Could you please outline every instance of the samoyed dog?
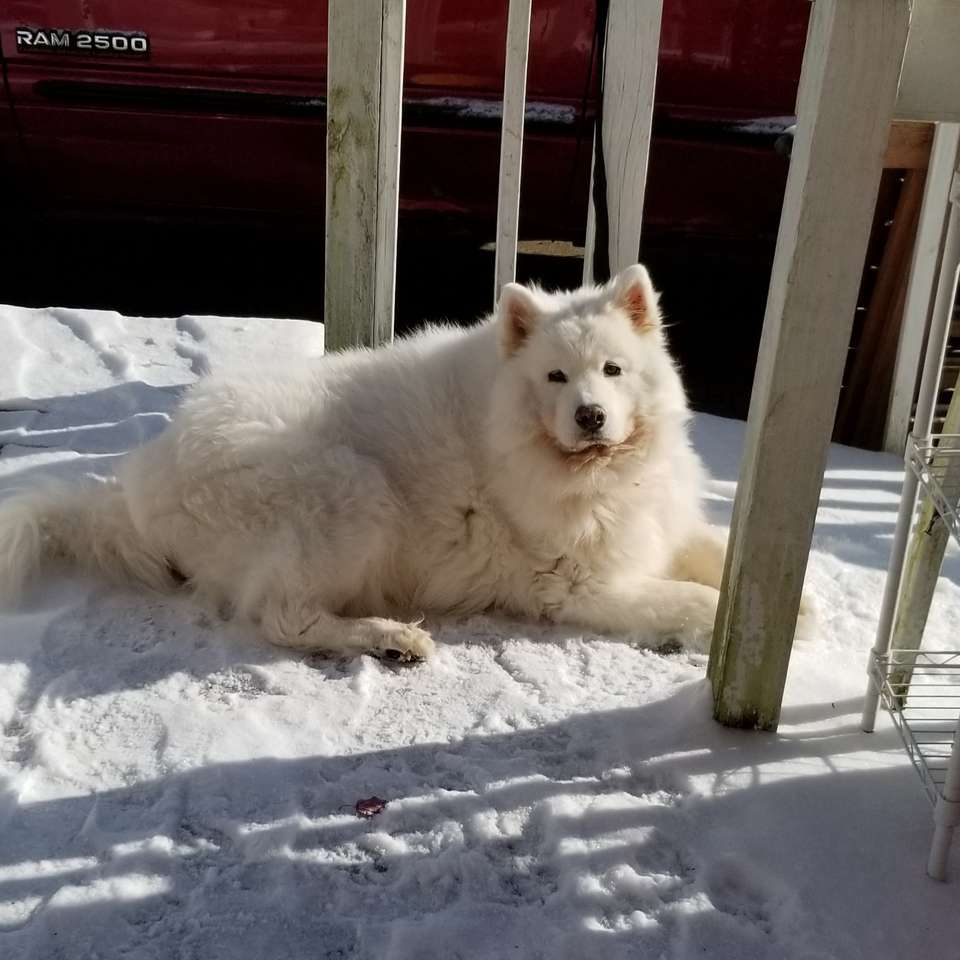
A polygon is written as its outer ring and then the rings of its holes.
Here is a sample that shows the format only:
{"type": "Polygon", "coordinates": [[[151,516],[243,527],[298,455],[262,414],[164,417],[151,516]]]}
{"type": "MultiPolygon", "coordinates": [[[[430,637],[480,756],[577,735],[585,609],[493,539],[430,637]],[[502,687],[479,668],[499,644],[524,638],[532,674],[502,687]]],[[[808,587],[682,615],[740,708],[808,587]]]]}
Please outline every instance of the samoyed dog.
{"type": "Polygon", "coordinates": [[[398,661],[423,660],[434,650],[421,617],[493,612],[569,625],[658,648],[670,641],[703,652],[710,642],[723,564],[724,540],[705,523],[701,507],[703,471],[686,435],[689,413],[678,372],[667,350],[656,295],[646,269],[636,264],[605,285],[556,294],[512,284],[505,287],[495,315],[473,328],[435,327],[382,349],[348,351],[317,360],[296,373],[214,375],[193,386],[166,432],[125,459],[114,482],[40,488],[11,497],[0,506],[0,590],[12,602],[44,561],[58,560],[162,590],[188,586],[219,609],[255,621],[268,641],[285,647],[341,655],[369,654],[398,661]]]}

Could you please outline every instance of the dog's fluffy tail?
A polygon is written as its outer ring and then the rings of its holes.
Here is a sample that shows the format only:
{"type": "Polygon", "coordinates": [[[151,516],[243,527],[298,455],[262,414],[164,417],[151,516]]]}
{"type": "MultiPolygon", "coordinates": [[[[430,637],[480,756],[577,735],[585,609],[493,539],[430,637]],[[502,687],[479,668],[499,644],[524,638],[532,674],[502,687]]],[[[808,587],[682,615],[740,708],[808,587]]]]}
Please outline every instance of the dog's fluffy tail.
{"type": "Polygon", "coordinates": [[[0,503],[0,605],[14,605],[46,562],[65,562],[89,572],[100,573],[116,581],[136,580],[158,589],[170,588],[175,582],[167,561],[144,542],[133,524],[120,487],[115,482],[72,485],[49,481],[41,489],[15,494],[0,503]]]}

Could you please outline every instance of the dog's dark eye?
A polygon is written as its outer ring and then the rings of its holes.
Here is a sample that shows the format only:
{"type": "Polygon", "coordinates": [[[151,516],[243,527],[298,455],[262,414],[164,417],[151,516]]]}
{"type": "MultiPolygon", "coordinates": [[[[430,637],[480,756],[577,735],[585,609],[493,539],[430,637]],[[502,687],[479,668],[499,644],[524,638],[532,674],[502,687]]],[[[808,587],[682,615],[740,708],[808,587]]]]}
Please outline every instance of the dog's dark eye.
{"type": "Polygon", "coordinates": [[[606,362],[603,368],[604,376],[613,377],[619,376],[622,372],[621,368],[617,365],[611,362],[606,362]]]}
{"type": "Polygon", "coordinates": [[[567,378],[565,374],[562,370],[557,369],[549,372],[547,378],[550,382],[561,383],[567,382],[567,378]]]}

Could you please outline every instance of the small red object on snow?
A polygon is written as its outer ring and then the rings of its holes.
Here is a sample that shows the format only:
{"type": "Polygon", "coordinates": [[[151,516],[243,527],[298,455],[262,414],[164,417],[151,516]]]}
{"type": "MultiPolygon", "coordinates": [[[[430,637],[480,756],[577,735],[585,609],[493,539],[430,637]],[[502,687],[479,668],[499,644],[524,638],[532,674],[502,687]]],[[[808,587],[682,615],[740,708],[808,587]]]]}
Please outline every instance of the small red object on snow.
{"type": "Polygon", "coordinates": [[[358,801],[355,806],[355,812],[358,817],[368,819],[382,812],[386,806],[388,801],[375,796],[366,799],[358,801]]]}

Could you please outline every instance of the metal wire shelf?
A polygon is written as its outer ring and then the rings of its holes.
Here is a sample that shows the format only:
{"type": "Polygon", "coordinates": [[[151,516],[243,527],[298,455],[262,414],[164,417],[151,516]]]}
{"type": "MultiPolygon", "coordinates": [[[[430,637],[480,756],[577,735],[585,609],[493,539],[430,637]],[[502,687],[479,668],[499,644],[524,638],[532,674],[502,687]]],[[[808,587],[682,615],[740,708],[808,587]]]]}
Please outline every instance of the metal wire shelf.
{"type": "Polygon", "coordinates": [[[960,651],[937,651],[902,649],[891,649],[885,654],[874,654],[872,665],[873,679],[879,689],[882,700],[902,738],[906,751],[918,773],[932,804],[942,797],[960,714],[960,651]]]}
{"type": "Polygon", "coordinates": [[[923,491],[933,502],[935,508],[942,518],[953,538],[960,544],[960,471],[960,434],[935,434],[921,439],[910,437],[905,458],[908,466],[916,475],[923,491]]]}
{"type": "Polygon", "coordinates": [[[934,831],[927,868],[931,877],[944,880],[952,837],[960,821],[960,650],[921,650],[921,635],[911,636],[913,630],[922,631],[932,593],[935,562],[942,563],[945,540],[933,532],[939,528],[960,545],[960,434],[944,433],[910,438],[904,455],[908,471],[903,490],[877,638],[869,665],[870,684],[864,710],[864,730],[872,730],[878,700],[887,709],[933,806],[934,831]],[[924,607],[921,622],[919,606],[906,615],[915,618],[901,638],[911,646],[889,647],[894,631],[894,615],[900,603],[914,600],[924,607]],[[925,526],[919,532],[933,537],[916,539],[918,580],[902,580],[909,531],[918,521],[925,526]]]}

